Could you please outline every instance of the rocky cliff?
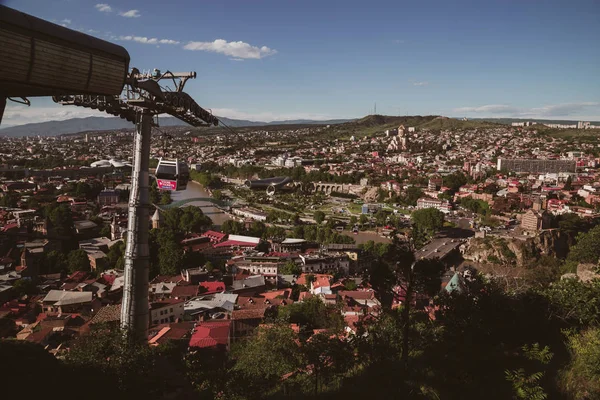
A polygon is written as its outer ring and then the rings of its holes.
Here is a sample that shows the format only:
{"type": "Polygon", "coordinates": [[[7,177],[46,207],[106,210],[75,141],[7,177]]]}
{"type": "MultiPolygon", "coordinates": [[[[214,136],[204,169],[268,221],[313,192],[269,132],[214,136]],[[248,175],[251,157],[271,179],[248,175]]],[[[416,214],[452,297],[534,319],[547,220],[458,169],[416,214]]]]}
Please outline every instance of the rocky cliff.
{"type": "Polygon", "coordinates": [[[524,266],[543,255],[560,258],[566,257],[570,244],[573,238],[557,230],[550,230],[542,232],[537,236],[524,239],[504,238],[490,236],[483,238],[474,238],[465,246],[464,255],[465,260],[480,263],[490,263],[506,265],[513,265],[519,267],[524,266]]]}

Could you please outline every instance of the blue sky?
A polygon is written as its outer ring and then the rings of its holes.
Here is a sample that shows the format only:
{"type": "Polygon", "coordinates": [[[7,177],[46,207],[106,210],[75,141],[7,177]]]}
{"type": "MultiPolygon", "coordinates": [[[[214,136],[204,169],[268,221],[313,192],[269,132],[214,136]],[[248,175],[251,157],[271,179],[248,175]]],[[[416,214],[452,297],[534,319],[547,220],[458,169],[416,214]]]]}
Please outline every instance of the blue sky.
{"type": "MultiPolygon", "coordinates": [[[[360,117],[372,112],[375,101],[378,113],[394,115],[435,114],[459,117],[502,117],[600,120],[600,1],[571,1],[376,1],[292,1],[124,0],[5,0],[5,5],[123,45],[131,55],[131,65],[141,69],[197,71],[199,78],[188,83],[187,90],[201,105],[221,116],[265,121],[301,118],[337,118],[360,117]]],[[[24,113],[21,107],[9,106],[3,125],[100,114],[90,110],[56,106],[49,99],[33,99],[34,107],[24,113]]]]}

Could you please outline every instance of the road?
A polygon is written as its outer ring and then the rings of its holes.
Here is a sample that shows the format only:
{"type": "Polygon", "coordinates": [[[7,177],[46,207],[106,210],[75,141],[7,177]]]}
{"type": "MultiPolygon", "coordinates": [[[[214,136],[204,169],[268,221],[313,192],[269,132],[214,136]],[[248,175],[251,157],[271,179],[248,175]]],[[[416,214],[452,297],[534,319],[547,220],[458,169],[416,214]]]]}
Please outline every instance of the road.
{"type": "Polygon", "coordinates": [[[439,258],[441,259],[445,257],[453,250],[457,248],[461,245],[462,241],[460,239],[444,238],[433,238],[432,241],[422,248],[415,252],[416,259],[429,258],[439,258]]]}

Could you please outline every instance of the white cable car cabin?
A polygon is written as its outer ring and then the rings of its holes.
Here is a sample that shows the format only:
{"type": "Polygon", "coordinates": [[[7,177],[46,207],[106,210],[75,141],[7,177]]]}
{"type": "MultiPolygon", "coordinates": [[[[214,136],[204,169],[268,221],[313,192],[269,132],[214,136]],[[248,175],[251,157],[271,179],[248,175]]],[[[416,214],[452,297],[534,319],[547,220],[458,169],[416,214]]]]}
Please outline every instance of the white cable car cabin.
{"type": "Polygon", "coordinates": [[[158,189],[162,190],[177,191],[182,191],[186,189],[189,178],[189,167],[184,161],[176,160],[165,160],[160,157],[155,173],[158,189]]]}

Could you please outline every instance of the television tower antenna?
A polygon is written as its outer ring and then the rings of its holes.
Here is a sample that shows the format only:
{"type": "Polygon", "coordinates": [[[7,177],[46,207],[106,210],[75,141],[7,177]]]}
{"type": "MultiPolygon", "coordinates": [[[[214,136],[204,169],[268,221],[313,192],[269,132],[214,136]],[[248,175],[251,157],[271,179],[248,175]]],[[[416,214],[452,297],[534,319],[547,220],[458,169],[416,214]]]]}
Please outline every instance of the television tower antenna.
{"type": "Polygon", "coordinates": [[[183,89],[188,80],[196,78],[196,72],[176,73],[168,71],[162,73],[156,69],[152,72],[141,73],[134,67],[128,74],[122,94],[118,96],[76,95],[54,96],[53,101],[63,105],[73,105],[95,109],[123,118],[135,124],[136,128],[134,139],[134,155],[130,196],[128,208],[128,222],[125,258],[124,289],[121,310],[121,328],[140,340],[144,340],[149,324],[149,301],[148,297],[149,277],[149,161],[152,126],[157,126],[153,117],[159,114],[167,113],[195,127],[203,126],[218,125],[218,119],[195,102],[183,89]],[[171,90],[164,90],[158,83],[166,79],[173,83],[171,90]]]}

